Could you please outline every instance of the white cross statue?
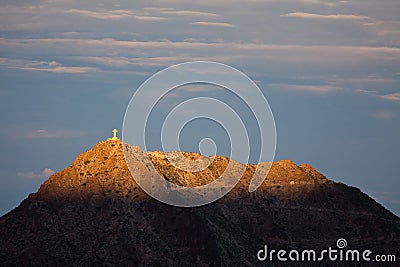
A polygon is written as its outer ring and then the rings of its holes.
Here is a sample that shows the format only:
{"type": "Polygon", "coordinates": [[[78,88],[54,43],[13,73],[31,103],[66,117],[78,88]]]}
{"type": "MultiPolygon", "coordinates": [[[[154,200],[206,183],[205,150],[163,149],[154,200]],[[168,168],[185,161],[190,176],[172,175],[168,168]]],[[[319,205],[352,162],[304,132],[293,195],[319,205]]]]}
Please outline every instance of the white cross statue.
{"type": "Polygon", "coordinates": [[[113,136],[112,138],[108,138],[108,140],[119,140],[119,137],[118,139],[117,134],[118,130],[117,129],[113,129],[113,131],[112,131],[114,135],[113,136]]]}

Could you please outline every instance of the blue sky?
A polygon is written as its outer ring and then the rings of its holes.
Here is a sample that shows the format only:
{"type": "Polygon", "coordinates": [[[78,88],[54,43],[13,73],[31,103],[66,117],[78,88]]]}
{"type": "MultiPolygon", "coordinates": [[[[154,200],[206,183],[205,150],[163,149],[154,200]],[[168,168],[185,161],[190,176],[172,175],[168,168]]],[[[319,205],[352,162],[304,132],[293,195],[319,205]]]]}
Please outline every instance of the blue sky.
{"type": "MultiPolygon", "coordinates": [[[[275,160],[292,159],[297,164],[308,163],[333,180],[358,187],[396,214],[400,214],[399,172],[400,160],[400,25],[400,2],[396,0],[325,1],[321,0],[211,1],[114,1],[92,1],[36,0],[20,1],[2,0],[0,12],[0,155],[0,214],[4,214],[20,203],[29,193],[34,192],[52,171],[58,171],[71,164],[76,155],[92,147],[95,143],[108,137],[114,127],[121,128],[124,113],[131,96],[137,87],[154,73],[173,64],[196,60],[209,60],[228,64],[249,75],[258,85],[268,100],[275,118],[278,140],[275,160]]],[[[183,99],[195,91],[199,94],[209,94],[210,89],[180,92],[183,99]]],[[[193,149],[192,138],[184,137],[183,148],[193,149]]],[[[200,122],[194,132],[201,138],[204,127],[200,122]]],[[[214,138],[223,140],[224,132],[216,128],[214,138]]]]}

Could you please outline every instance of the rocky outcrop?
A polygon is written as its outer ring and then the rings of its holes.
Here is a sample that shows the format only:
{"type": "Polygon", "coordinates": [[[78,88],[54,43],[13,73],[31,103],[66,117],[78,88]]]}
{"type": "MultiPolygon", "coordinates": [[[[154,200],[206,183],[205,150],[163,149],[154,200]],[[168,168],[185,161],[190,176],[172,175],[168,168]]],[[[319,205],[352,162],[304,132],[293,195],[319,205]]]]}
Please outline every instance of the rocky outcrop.
{"type": "MultiPolygon", "coordinates": [[[[375,253],[400,255],[399,247],[400,235],[400,219],[394,215],[356,188],[331,181],[307,164],[298,166],[289,160],[274,162],[266,179],[256,192],[248,193],[248,187],[256,165],[247,165],[242,178],[233,190],[220,200],[205,206],[194,208],[177,208],[159,202],[150,197],[136,184],[125,162],[123,149],[129,149],[136,160],[146,162],[145,156],[139,148],[123,144],[119,139],[99,142],[94,148],[78,156],[69,167],[53,175],[42,185],[37,193],[31,194],[15,209],[0,219],[0,266],[195,266],[248,266],[265,264],[257,259],[256,254],[265,244],[274,249],[314,249],[319,250],[336,246],[337,238],[345,238],[352,249],[370,249],[375,253]]],[[[189,186],[204,185],[218,178],[230,160],[220,156],[205,158],[195,153],[184,153],[185,157],[192,160],[199,159],[212,163],[209,167],[196,173],[187,172],[174,168],[162,152],[149,152],[148,156],[158,172],[166,179],[175,184],[189,186]]],[[[139,166],[141,175],[147,175],[148,168],[139,166]]],[[[348,264],[335,262],[335,266],[348,264]]],[[[281,265],[280,261],[271,263],[281,265]]]]}

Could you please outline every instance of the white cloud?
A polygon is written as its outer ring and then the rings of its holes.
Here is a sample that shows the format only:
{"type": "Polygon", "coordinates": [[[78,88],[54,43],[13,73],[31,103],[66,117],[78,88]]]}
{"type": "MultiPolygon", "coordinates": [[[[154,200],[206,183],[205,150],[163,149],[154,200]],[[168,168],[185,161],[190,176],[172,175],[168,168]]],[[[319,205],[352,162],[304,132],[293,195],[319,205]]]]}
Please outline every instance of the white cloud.
{"type": "Polygon", "coordinates": [[[313,13],[297,12],[292,12],[294,13],[289,13],[281,15],[281,17],[290,17],[294,18],[311,19],[315,19],[336,20],[355,20],[370,19],[370,17],[366,16],[357,15],[349,14],[332,14],[326,15],[313,13]]]}
{"type": "Polygon", "coordinates": [[[28,179],[42,179],[46,178],[46,179],[50,176],[55,173],[52,169],[48,168],[44,168],[41,173],[29,172],[19,172],[18,171],[17,176],[28,179]]]}
{"type": "Polygon", "coordinates": [[[151,22],[156,22],[168,20],[168,18],[161,17],[155,16],[148,16],[140,15],[136,15],[135,14],[134,19],[142,21],[151,22]]]}
{"type": "Polygon", "coordinates": [[[136,58],[139,53],[142,57],[167,58],[166,56],[157,56],[166,54],[166,49],[169,55],[174,51],[179,52],[176,56],[189,53],[193,57],[204,57],[205,51],[208,58],[216,55],[230,57],[234,58],[238,56],[249,59],[260,58],[267,59],[276,58],[302,62],[323,62],[326,64],[339,61],[352,61],[369,59],[392,60],[396,60],[400,59],[400,48],[396,47],[374,46],[351,46],[329,45],[289,45],[257,43],[221,42],[208,43],[204,42],[164,41],[123,41],[110,38],[100,39],[83,39],[63,38],[41,39],[16,39],[0,38],[0,45],[5,49],[27,49],[44,51],[46,48],[53,49],[52,53],[59,53],[63,52],[69,54],[79,53],[87,55],[92,54],[103,54],[110,51],[113,51],[113,57],[117,58],[119,50],[125,55],[131,55],[136,58]]]}
{"type": "Polygon", "coordinates": [[[294,91],[305,92],[321,94],[331,93],[340,91],[344,90],[343,88],[329,85],[303,85],[283,84],[269,84],[266,88],[270,88],[282,90],[289,90],[294,91]]]}
{"type": "MultiPolygon", "coordinates": [[[[27,71],[33,71],[67,73],[87,73],[92,72],[113,74],[117,72],[121,74],[129,72],[140,75],[147,75],[161,68],[186,61],[201,60],[217,61],[235,66],[245,66],[246,73],[253,77],[261,77],[272,72],[279,74],[288,71],[294,71],[298,73],[300,68],[306,72],[301,75],[312,75],[316,73],[337,71],[350,73],[341,76],[342,83],[338,84],[338,77],[318,81],[332,86],[345,87],[350,83],[352,88],[372,89],[369,82],[380,82],[379,86],[389,86],[389,81],[385,85],[378,74],[381,69],[377,69],[377,62],[392,64],[400,61],[400,47],[321,45],[296,45],[235,42],[173,41],[166,40],[156,41],[118,40],[111,38],[98,39],[70,38],[15,39],[9,38],[0,38],[0,46],[4,52],[10,54],[17,50],[19,51],[19,59],[0,58],[0,68],[12,68],[27,71]],[[368,74],[373,70],[376,77],[360,82],[345,80],[355,69],[361,70],[368,66],[368,74]],[[30,59],[30,57],[38,59],[44,56],[55,60],[39,61],[30,59]]],[[[393,78],[392,85],[396,83],[398,79],[393,78]]],[[[308,88],[308,91],[317,90],[314,88],[308,88]]],[[[390,70],[385,76],[391,76],[390,70]]],[[[311,80],[310,84],[316,82],[311,80]]],[[[324,87],[325,91],[330,89],[324,87]]],[[[361,76],[368,77],[367,74],[361,76]]]]}
{"type": "Polygon", "coordinates": [[[227,27],[232,28],[237,27],[234,25],[229,23],[217,22],[211,22],[199,21],[197,22],[193,22],[190,24],[195,25],[203,26],[218,27],[227,27]]]}
{"type": "Polygon", "coordinates": [[[357,89],[353,91],[357,93],[368,94],[376,94],[379,92],[374,90],[373,90],[357,89]]]}
{"type": "Polygon", "coordinates": [[[114,57],[92,56],[78,56],[72,58],[76,59],[83,60],[83,61],[90,62],[107,66],[119,67],[134,66],[151,66],[156,67],[168,65],[181,61],[188,61],[192,57],[186,56],[181,56],[159,57],[131,57],[133,58],[125,57],[114,57]]]}
{"type": "Polygon", "coordinates": [[[396,80],[392,78],[386,78],[370,76],[368,77],[356,77],[348,79],[347,80],[349,81],[358,83],[363,84],[377,83],[380,84],[392,84],[396,82],[396,80]]]}
{"type": "Polygon", "coordinates": [[[181,48],[198,49],[203,48],[207,49],[215,47],[216,48],[231,48],[236,49],[265,51],[270,50],[290,51],[297,50],[296,52],[302,50],[305,52],[309,51],[326,52],[330,51],[334,53],[343,51],[362,54],[374,52],[381,54],[384,53],[391,53],[400,56],[400,48],[395,47],[375,46],[352,46],[330,45],[297,45],[252,43],[227,42],[223,43],[188,42],[156,41],[121,41],[110,38],[98,39],[78,39],[66,38],[32,39],[22,39],[0,38],[0,44],[3,45],[26,47],[30,47],[33,45],[37,45],[37,46],[61,44],[79,46],[85,45],[92,48],[97,46],[102,47],[114,48],[118,47],[133,48],[145,48],[149,49],[158,48],[181,48]]]}
{"type": "Polygon", "coordinates": [[[14,140],[25,139],[31,140],[32,139],[61,139],[76,138],[84,136],[88,133],[78,129],[57,129],[51,130],[44,128],[40,129],[36,129],[28,128],[22,125],[7,125],[4,127],[0,127],[0,135],[5,139],[10,139],[14,140]]]}
{"type": "Polygon", "coordinates": [[[55,173],[53,170],[49,168],[45,168],[42,172],[42,176],[43,175],[46,177],[48,177],[55,173]]]}
{"type": "Polygon", "coordinates": [[[381,99],[382,97],[382,99],[394,102],[400,103],[400,93],[391,93],[393,94],[388,94],[380,96],[381,99]]]}
{"type": "Polygon", "coordinates": [[[120,10],[100,11],[96,11],[77,9],[69,9],[64,12],[83,16],[99,19],[108,20],[113,20],[134,19],[144,21],[163,21],[168,19],[164,17],[154,16],[149,16],[140,14],[136,14],[130,10],[120,10]]]}
{"type": "Polygon", "coordinates": [[[322,4],[326,6],[333,7],[334,7],[345,4],[349,3],[351,1],[343,1],[329,2],[319,1],[321,5],[322,4]]]}
{"type": "Polygon", "coordinates": [[[143,8],[144,11],[147,11],[151,13],[157,13],[165,15],[174,16],[180,16],[197,17],[212,18],[216,18],[220,17],[220,15],[215,13],[199,11],[187,10],[177,10],[173,8],[163,8],[152,7],[148,8],[143,8]]]}
{"type": "Polygon", "coordinates": [[[0,67],[5,67],[5,68],[22,70],[29,71],[37,71],[46,72],[59,73],[80,74],[89,72],[93,72],[97,70],[96,68],[88,67],[67,66],[63,66],[63,65],[55,61],[36,61],[16,59],[0,58],[0,67]]]}
{"type": "Polygon", "coordinates": [[[393,112],[389,112],[386,111],[382,112],[376,112],[371,114],[371,117],[377,119],[381,119],[386,120],[391,119],[396,117],[396,116],[393,112]]]}
{"type": "Polygon", "coordinates": [[[81,131],[77,130],[70,130],[66,129],[62,130],[55,130],[39,129],[41,130],[36,130],[27,132],[23,137],[23,138],[30,139],[49,139],[70,138],[76,138],[85,135],[85,133],[81,131]]]}
{"type": "Polygon", "coordinates": [[[68,13],[85,16],[100,19],[113,19],[117,20],[122,19],[132,18],[133,16],[132,12],[128,11],[124,11],[120,10],[119,12],[115,12],[110,11],[106,12],[100,12],[87,10],[71,9],[64,12],[68,13]]]}
{"type": "MultiPolygon", "coordinates": [[[[200,60],[198,61],[205,60],[213,61],[218,60],[225,60],[228,58],[218,57],[198,57],[187,55],[172,55],[174,56],[154,57],[108,57],[86,56],[81,56],[71,57],[71,58],[102,65],[120,68],[135,67],[162,67],[172,65],[181,62],[193,61],[200,60]]],[[[152,72],[140,71],[134,71],[138,75],[149,75],[153,74],[152,72]]],[[[109,72],[109,70],[106,71],[109,72]]]]}
{"type": "Polygon", "coordinates": [[[363,24],[363,25],[367,31],[370,31],[377,35],[378,38],[381,39],[387,43],[389,41],[396,45],[400,45],[400,21],[374,21],[367,23],[363,24]]]}

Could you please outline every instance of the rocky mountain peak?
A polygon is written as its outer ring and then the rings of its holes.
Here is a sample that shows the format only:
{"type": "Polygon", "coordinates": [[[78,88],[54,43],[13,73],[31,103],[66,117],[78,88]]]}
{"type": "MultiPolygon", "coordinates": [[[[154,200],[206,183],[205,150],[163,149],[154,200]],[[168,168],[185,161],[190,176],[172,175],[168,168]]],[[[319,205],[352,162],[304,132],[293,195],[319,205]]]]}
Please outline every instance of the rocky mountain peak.
{"type": "Polygon", "coordinates": [[[173,166],[168,159],[176,156],[175,152],[147,152],[148,158],[140,148],[123,143],[119,140],[106,140],[98,143],[91,149],[77,156],[70,166],[52,176],[44,182],[37,193],[33,193],[15,209],[0,219],[0,266],[106,266],[126,266],[221,265],[225,266],[248,265],[260,265],[255,253],[266,244],[273,249],[327,248],[335,245],[336,239],[345,237],[352,248],[372,249],[376,252],[399,255],[400,219],[356,188],[333,182],[307,164],[297,165],[289,159],[272,163],[270,172],[260,187],[250,194],[248,187],[256,166],[251,164],[246,165],[244,174],[234,189],[216,202],[198,208],[178,208],[161,203],[148,196],[136,183],[129,170],[124,157],[124,149],[136,160],[146,164],[138,164],[140,175],[149,175],[146,163],[153,165],[161,176],[173,183],[188,186],[194,186],[206,184],[218,178],[228,165],[229,159],[221,156],[207,158],[195,153],[183,152],[187,159],[211,163],[206,169],[196,172],[184,171],[173,166]]]}

